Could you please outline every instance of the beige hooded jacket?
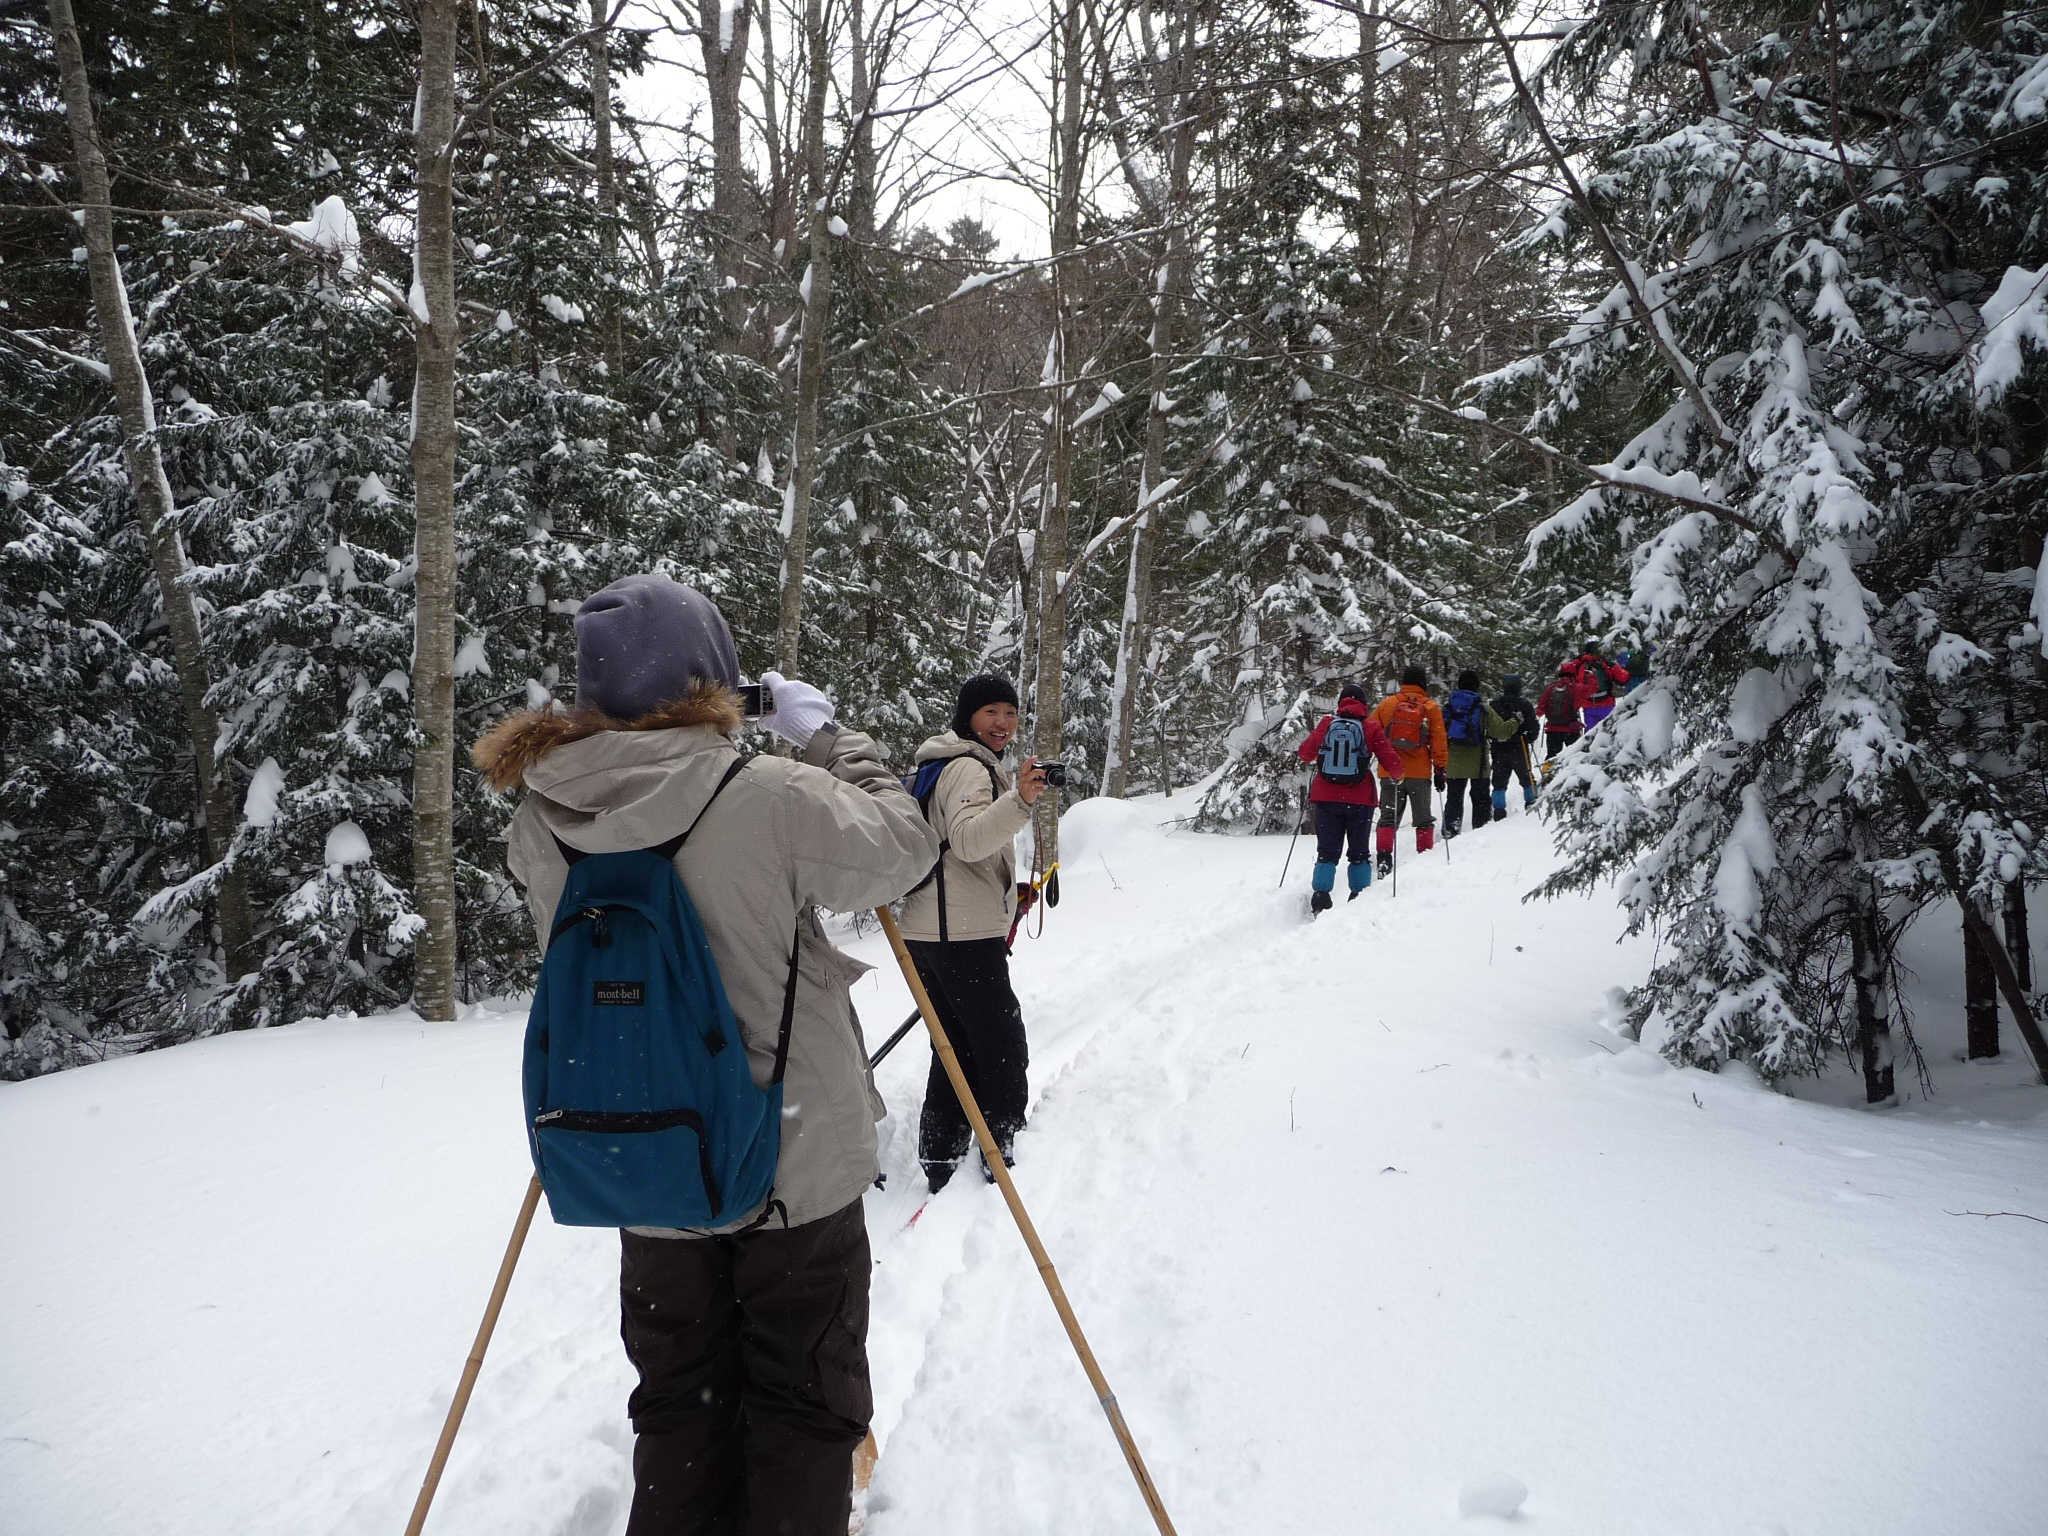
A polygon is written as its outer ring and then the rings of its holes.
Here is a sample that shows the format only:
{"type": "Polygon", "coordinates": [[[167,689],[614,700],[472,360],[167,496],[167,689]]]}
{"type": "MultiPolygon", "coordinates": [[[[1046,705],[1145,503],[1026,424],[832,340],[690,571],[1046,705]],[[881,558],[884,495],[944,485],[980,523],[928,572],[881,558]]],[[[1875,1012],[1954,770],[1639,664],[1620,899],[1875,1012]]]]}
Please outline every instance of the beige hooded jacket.
{"type": "MultiPolygon", "coordinates": [[[[929,801],[928,815],[938,837],[949,845],[944,855],[945,938],[952,941],[1007,937],[1016,904],[1014,837],[1030,823],[1031,811],[1020,799],[995,755],[980,743],[948,731],[928,739],[915,754],[919,765],[942,759],[955,759],[940,775],[929,801]]],[[[921,886],[905,903],[899,926],[907,939],[940,941],[938,879],[921,886]]]]}
{"type": "MultiPolygon", "coordinates": [[[[931,868],[939,841],[865,735],[826,726],[810,740],[801,762],[759,755],[723,791],[674,860],[700,918],[746,1043],[754,1078],[765,1086],[772,1074],[793,934],[800,934],[796,1002],[786,1069],[780,1155],[773,1194],[793,1226],[831,1215],[862,1195],[877,1174],[875,1123],[884,1111],[869,1074],[848,987],[868,968],[831,947],[812,907],[853,912],[893,901],[931,868]]],[[[568,869],[553,839],[592,853],[649,847],[687,828],[733,760],[741,712],[732,694],[709,688],[628,725],[593,714],[527,713],[504,721],[477,745],[474,760],[500,790],[522,782],[528,792],[506,831],[509,871],[522,885],[544,946],[568,869]]]]}

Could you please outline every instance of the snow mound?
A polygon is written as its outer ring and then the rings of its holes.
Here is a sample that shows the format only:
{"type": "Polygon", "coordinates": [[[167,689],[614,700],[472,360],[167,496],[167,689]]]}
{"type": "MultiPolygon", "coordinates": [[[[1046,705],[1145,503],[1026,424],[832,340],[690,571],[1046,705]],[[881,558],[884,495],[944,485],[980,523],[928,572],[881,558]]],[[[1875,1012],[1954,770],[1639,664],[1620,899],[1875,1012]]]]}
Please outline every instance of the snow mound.
{"type": "Polygon", "coordinates": [[[1523,1483],[1509,1475],[1494,1473],[1466,1482],[1461,1489],[1459,1496],[1459,1512],[1462,1517],[1484,1516],[1505,1519],[1514,1517],[1527,1497],[1528,1490],[1523,1483]]]}
{"type": "Polygon", "coordinates": [[[1132,850],[1159,842],[1164,836],[1159,808],[1138,802],[1099,796],[1082,801],[1063,813],[1060,820],[1061,861],[1064,865],[1076,859],[1132,850]]]}

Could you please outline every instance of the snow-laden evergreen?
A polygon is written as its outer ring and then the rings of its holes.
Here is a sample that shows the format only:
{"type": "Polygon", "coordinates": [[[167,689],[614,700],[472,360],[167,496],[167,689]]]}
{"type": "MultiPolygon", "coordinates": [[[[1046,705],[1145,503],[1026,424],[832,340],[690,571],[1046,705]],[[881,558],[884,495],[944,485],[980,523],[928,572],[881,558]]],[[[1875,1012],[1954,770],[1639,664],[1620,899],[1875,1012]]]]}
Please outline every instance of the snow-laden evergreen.
{"type": "Polygon", "coordinates": [[[1583,199],[1562,199],[1540,230],[1606,267],[1607,293],[1548,347],[1484,380],[1487,401],[1540,394],[1528,431],[1585,443],[1603,478],[1531,534],[1532,559],[1585,573],[1559,620],[1607,641],[1655,644],[1657,672],[1562,769],[1549,796],[1573,856],[1547,889],[1589,886],[1618,874],[1632,924],[1661,932],[1661,963],[1631,1007],[1679,1059],[1705,1064],[1743,1058],[1771,1077],[1813,1068],[1830,1042],[1857,1042],[1875,1099],[1891,1092],[1893,1043],[1886,1025],[1898,929],[1937,895],[1986,897],[2038,869],[2040,629],[2030,610],[2041,546],[2040,393],[2048,361],[2030,316],[2044,259],[2040,176],[2029,126],[2044,110],[2027,89],[2044,50],[2033,18],[1880,2],[1762,37],[1704,69],[1673,40],[1691,16],[1611,6],[1551,61],[1558,100],[1623,68],[1642,112],[1599,141],[1583,199]],[[1638,399],[1624,440],[1587,437],[1575,414],[1616,396],[1638,399]]]}

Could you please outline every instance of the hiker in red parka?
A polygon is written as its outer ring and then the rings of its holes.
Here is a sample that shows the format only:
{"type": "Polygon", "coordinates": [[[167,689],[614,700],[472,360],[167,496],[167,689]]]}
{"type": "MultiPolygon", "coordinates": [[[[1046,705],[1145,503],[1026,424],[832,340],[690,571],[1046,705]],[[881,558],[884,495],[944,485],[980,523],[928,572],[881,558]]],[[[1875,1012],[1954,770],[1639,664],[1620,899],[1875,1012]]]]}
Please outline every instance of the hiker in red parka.
{"type": "Polygon", "coordinates": [[[1373,718],[1365,693],[1349,683],[1340,692],[1336,715],[1325,715],[1296,752],[1301,761],[1318,763],[1310,791],[1317,841],[1317,859],[1312,876],[1311,915],[1330,909],[1338,855],[1348,847],[1347,882],[1351,900],[1370,884],[1373,874],[1369,839],[1379,801],[1370,766],[1375,758],[1391,776],[1401,773],[1401,760],[1380,725],[1373,718]],[[1330,738],[1334,721],[1353,722],[1359,729],[1354,733],[1348,724],[1339,727],[1334,741],[1330,738]]]}
{"type": "Polygon", "coordinates": [[[1624,691],[1629,680],[1629,672],[1616,663],[1606,661],[1600,654],[1596,645],[1588,643],[1575,664],[1586,730],[1592,730],[1612,712],[1617,696],[1624,691]]]}
{"type": "Polygon", "coordinates": [[[1546,763],[1583,735],[1584,724],[1581,712],[1585,699],[1576,662],[1569,660],[1559,664],[1558,675],[1541,693],[1537,707],[1543,721],[1546,740],[1546,763]]]}

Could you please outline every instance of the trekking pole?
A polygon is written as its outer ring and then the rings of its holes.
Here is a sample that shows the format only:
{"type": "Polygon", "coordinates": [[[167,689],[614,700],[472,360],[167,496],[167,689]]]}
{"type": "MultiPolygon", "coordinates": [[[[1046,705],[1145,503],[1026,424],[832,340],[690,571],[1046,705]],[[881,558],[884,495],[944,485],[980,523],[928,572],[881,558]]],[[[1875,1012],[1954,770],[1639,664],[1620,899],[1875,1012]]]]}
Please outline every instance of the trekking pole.
{"type": "Polygon", "coordinates": [[[1284,889],[1288,871],[1291,866],[1291,856],[1298,839],[1306,809],[1308,786],[1304,783],[1298,808],[1293,835],[1291,836],[1279,888],[1284,889]]]}
{"type": "Polygon", "coordinates": [[[868,1059],[868,1068],[871,1072],[908,1034],[919,1022],[920,1014],[914,1010],[911,1014],[884,1042],[868,1059]]]}
{"type": "Polygon", "coordinates": [[[885,906],[876,912],[930,1033],[934,1047],[981,1148],[987,1167],[1000,1189],[1155,1522],[1162,1536],[1175,1536],[1174,1529],[1111,1389],[1093,1354],[1056,1273],[1020,1198],[1001,1152],[980,1109],[891,913],[885,906]]]}
{"type": "Polygon", "coordinates": [[[1533,796],[1537,780],[1533,759],[1530,752],[1528,738],[1523,734],[1519,739],[1527,775],[1526,782],[1533,796]]]}
{"type": "Polygon", "coordinates": [[[537,1174],[531,1178],[482,1319],[405,1531],[405,1536],[419,1536],[465,1412],[543,1189],[537,1174]]]}

